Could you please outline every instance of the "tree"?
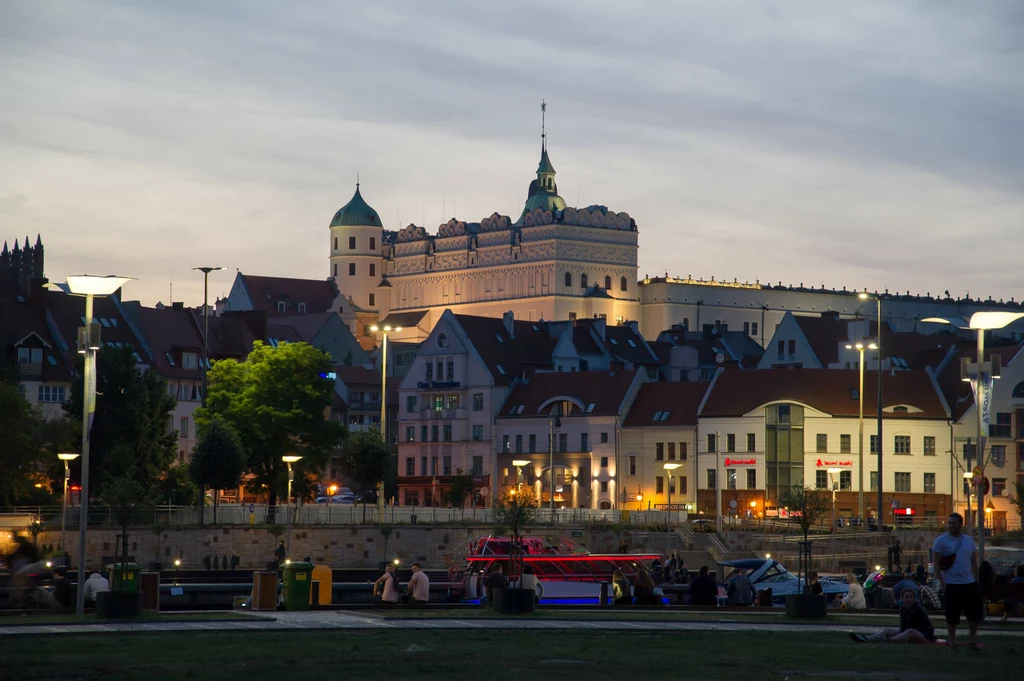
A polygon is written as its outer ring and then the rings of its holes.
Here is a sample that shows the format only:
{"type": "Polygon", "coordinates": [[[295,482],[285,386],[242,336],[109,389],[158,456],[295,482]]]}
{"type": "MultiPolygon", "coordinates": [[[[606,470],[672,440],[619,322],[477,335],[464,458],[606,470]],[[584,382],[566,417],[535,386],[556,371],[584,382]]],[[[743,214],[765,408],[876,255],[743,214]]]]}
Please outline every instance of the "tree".
{"type": "Polygon", "coordinates": [[[510,549],[511,571],[513,575],[522,575],[522,532],[525,527],[535,521],[537,510],[539,504],[531,486],[523,486],[518,489],[513,488],[502,494],[498,499],[494,509],[495,520],[502,526],[506,528],[510,536],[510,549]]]}
{"type": "Polygon", "coordinates": [[[128,528],[149,519],[150,514],[155,505],[154,495],[156,482],[147,483],[138,479],[131,471],[125,471],[118,475],[108,477],[101,498],[116,514],[118,524],[121,528],[121,576],[120,583],[122,591],[126,585],[126,577],[128,528]]]}
{"type": "Polygon", "coordinates": [[[1015,496],[1011,500],[1022,520],[1022,525],[1024,525],[1024,481],[1019,479],[1015,484],[1015,496]]]}
{"type": "Polygon", "coordinates": [[[249,490],[260,494],[265,486],[269,491],[271,509],[276,505],[278,494],[287,488],[286,466],[281,458],[287,453],[304,457],[296,465],[296,479],[308,472],[322,473],[332,452],[344,440],[345,430],[343,425],[327,418],[334,388],[334,381],[325,377],[332,363],[328,354],[305,343],[287,343],[274,347],[256,341],[246,361],[224,360],[215,363],[208,375],[207,405],[195,412],[196,424],[203,428],[217,414],[234,427],[240,438],[250,479],[247,484],[249,490]]]}
{"type": "MultiPolygon", "coordinates": [[[[98,354],[97,393],[96,410],[90,434],[90,486],[102,496],[106,480],[128,473],[145,487],[157,480],[170,466],[177,456],[178,434],[167,426],[177,400],[168,394],[166,380],[151,370],[139,371],[132,348],[103,347],[98,354]]],[[[81,425],[83,399],[82,360],[72,389],[71,398],[65,405],[66,412],[81,425]]],[[[81,464],[78,458],[73,465],[81,464]]]]}
{"type": "Polygon", "coordinates": [[[190,476],[188,466],[182,465],[174,465],[167,470],[157,483],[155,495],[158,503],[166,503],[172,505],[183,506],[195,504],[198,492],[198,488],[190,476]]]}
{"type": "Polygon", "coordinates": [[[460,508],[464,517],[465,504],[466,500],[474,492],[475,484],[472,477],[464,474],[462,469],[457,469],[456,474],[450,481],[448,493],[449,499],[454,506],[460,508]]]}
{"type": "Polygon", "coordinates": [[[63,479],[63,467],[56,456],[57,452],[68,450],[73,442],[73,424],[64,418],[50,422],[39,412],[34,409],[18,390],[17,384],[6,380],[0,380],[0,505],[7,506],[25,504],[45,505],[54,503],[54,495],[48,484],[50,480],[63,479]]]}
{"type": "Polygon", "coordinates": [[[220,489],[236,488],[240,484],[245,468],[245,454],[239,437],[233,426],[218,414],[214,414],[211,418],[203,423],[200,429],[198,442],[193,450],[188,470],[192,480],[202,489],[208,487],[214,490],[213,522],[216,523],[220,489]]]}
{"type": "Polygon", "coordinates": [[[365,521],[367,493],[376,490],[378,484],[384,481],[391,469],[391,457],[390,448],[376,431],[366,431],[350,436],[345,443],[339,457],[339,463],[345,475],[352,481],[363,500],[363,521],[365,521]]]}
{"type": "MultiPolygon", "coordinates": [[[[809,540],[810,529],[823,521],[831,513],[831,495],[827,492],[798,486],[794,486],[781,495],[780,504],[788,509],[791,518],[795,518],[803,534],[802,551],[802,558],[798,563],[798,580],[811,568],[811,544],[809,540]]],[[[810,581],[804,578],[804,594],[810,594],[810,581]]]]}

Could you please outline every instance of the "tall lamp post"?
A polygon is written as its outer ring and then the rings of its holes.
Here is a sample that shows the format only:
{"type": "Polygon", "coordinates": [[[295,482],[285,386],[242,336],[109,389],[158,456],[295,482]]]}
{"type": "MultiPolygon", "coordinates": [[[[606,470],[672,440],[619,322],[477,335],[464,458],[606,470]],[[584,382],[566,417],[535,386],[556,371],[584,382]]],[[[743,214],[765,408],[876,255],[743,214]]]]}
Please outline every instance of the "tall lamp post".
{"type": "Polygon", "coordinates": [[[829,477],[831,490],[832,504],[831,536],[832,560],[832,572],[835,573],[837,569],[836,564],[836,496],[837,482],[835,478],[842,470],[838,468],[829,468],[827,470],[829,477]]]}
{"type": "Polygon", "coordinates": [[[561,427],[561,422],[557,412],[549,418],[549,506],[552,518],[552,522],[554,522],[555,503],[554,500],[554,440],[555,430],[561,427]]]}
{"type": "Polygon", "coordinates": [[[972,532],[971,527],[971,501],[973,482],[972,483],[973,474],[970,470],[963,473],[964,482],[967,487],[966,513],[965,525],[969,535],[972,532]]]}
{"type": "Polygon", "coordinates": [[[1016,313],[996,311],[981,311],[973,314],[969,323],[965,325],[963,319],[933,317],[921,320],[927,322],[950,324],[962,329],[969,329],[977,331],[977,363],[967,363],[964,367],[965,375],[961,377],[967,382],[973,379],[977,422],[977,465],[980,469],[980,479],[974,481],[978,496],[976,519],[978,530],[978,563],[985,561],[985,516],[984,510],[985,448],[985,439],[990,434],[985,431],[989,421],[990,394],[993,379],[998,377],[998,365],[991,361],[985,362],[984,355],[985,331],[1000,329],[1019,319],[1024,318],[1024,313],[1016,313]]]}
{"type": "Polygon", "coordinates": [[[286,556],[290,558],[290,533],[292,509],[292,486],[294,475],[292,464],[304,458],[298,455],[285,455],[281,458],[287,465],[287,471],[288,475],[287,484],[286,526],[286,556]]]}
{"type": "Polygon", "coordinates": [[[864,490],[864,453],[863,449],[864,439],[864,398],[863,394],[864,386],[864,355],[865,349],[875,350],[879,347],[874,342],[866,346],[862,343],[851,344],[847,344],[845,349],[856,349],[859,354],[859,388],[858,392],[859,404],[859,451],[858,516],[863,524],[866,512],[864,490]]]}
{"type": "Polygon", "coordinates": [[[79,457],[79,453],[58,453],[58,458],[63,462],[64,470],[62,505],[61,532],[61,552],[66,552],[67,546],[65,540],[67,505],[67,497],[68,483],[70,476],[70,471],[69,462],[79,457]]]}
{"type": "Polygon", "coordinates": [[[94,296],[111,296],[132,278],[115,276],[74,275],[67,277],[66,284],[54,286],[70,294],[85,297],[84,325],[78,329],[78,353],[84,355],[83,370],[83,402],[81,458],[82,462],[81,482],[77,588],[76,593],[76,615],[84,615],[86,548],[89,490],[89,450],[91,423],[96,407],[96,352],[100,346],[100,324],[93,322],[94,296]]]}
{"type": "Polygon", "coordinates": [[[882,532],[884,518],[883,479],[883,398],[882,379],[883,375],[882,364],[882,314],[881,297],[876,295],[875,297],[870,296],[865,292],[861,292],[858,297],[862,300],[872,300],[876,301],[877,319],[877,340],[876,345],[878,362],[877,367],[877,440],[876,444],[877,460],[877,500],[876,519],[877,531],[882,532]]]}
{"type": "Polygon", "coordinates": [[[671,497],[674,484],[672,473],[682,465],[678,463],[665,463],[664,468],[667,473],[667,497],[668,501],[667,506],[667,524],[666,547],[666,557],[669,555],[671,546],[672,524],[671,525],[672,515],[671,497]]]}
{"type": "MultiPolygon", "coordinates": [[[[208,280],[210,272],[226,269],[222,267],[213,267],[206,266],[192,268],[193,271],[201,271],[204,275],[204,316],[202,379],[201,398],[201,405],[205,408],[207,401],[207,373],[209,366],[208,329],[209,316],[208,293],[208,280]]],[[[204,521],[205,493],[205,487],[200,485],[199,494],[198,523],[201,527],[204,521]]]]}
{"type": "Polygon", "coordinates": [[[388,441],[387,437],[386,404],[387,368],[387,354],[388,334],[391,332],[398,332],[402,331],[402,326],[397,326],[393,327],[389,325],[373,325],[370,330],[375,333],[382,333],[382,339],[381,353],[382,363],[382,380],[381,403],[380,430],[382,437],[387,445],[388,441]]]}

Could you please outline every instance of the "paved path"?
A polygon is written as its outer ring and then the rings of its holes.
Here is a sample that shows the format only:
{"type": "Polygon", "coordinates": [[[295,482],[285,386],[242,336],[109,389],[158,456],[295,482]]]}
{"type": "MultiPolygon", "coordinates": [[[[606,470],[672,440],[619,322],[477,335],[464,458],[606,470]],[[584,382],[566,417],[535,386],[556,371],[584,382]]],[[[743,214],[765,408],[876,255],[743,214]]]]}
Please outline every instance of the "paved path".
{"type": "MultiPolygon", "coordinates": [[[[515,629],[555,629],[641,631],[696,630],[731,632],[749,631],[842,632],[872,633],[882,628],[877,624],[847,625],[706,621],[555,620],[504,618],[493,619],[473,618],[432,618],[386,619],[379,615],[337,611],[314,611],[310,612],[273,612],[263,616],[256,614],[219,621],[178,621],[136,623],[44,624],[0,627],[0,636],[15,636],[19,635],[181,631],[255,631],[352,629],[515,629]]],[[[1024,637],[1024,630],[992,630],[983,630],[983,635],[1024,637]]]]}

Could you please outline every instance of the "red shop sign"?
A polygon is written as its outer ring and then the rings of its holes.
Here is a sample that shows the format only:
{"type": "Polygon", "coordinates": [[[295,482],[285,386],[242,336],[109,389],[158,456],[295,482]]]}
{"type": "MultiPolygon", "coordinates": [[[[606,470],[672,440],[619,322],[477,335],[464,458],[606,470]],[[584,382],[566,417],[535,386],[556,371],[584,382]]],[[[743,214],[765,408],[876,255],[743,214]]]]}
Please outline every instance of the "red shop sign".
{"type": "Polygon", "coordinates": [[[853,463],[852,460],[825,460],[818,458],[816,462],[816,467],[820,468],[823,467],[851,467],[853,463]]]}
{"type": "Polygon", "coordinates": [[[724,464],[726,466],[749,465],[756,465],[756,460],[752,458],[744,459],[726,458],[724,464]]]}

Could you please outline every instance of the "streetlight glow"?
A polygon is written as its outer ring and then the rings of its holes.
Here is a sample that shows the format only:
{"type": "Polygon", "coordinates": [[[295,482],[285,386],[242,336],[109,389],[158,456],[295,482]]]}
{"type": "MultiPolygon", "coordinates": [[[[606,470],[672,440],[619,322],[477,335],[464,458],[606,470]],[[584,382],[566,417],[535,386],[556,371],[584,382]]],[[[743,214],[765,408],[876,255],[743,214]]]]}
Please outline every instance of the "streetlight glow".
{"type": "Polygon", "coordinates": [[[71,461],[78,458],[81,455],[77,453],[58,453],[57,455],[60,460],[65,461],[71,461]]]}
{"type": "Polygon", "coordinates": [[[127,282],[135,280],[135,278],[112,275],[103,276],[89,275],[69,275],[67,279],[66,290],[73,295],[96,296],[108,296],[113,294],[127,282]]]}
{"type": "Polygon", "coordinates": [[[302,459],[302,456],[294,455],[282,455],[282,461],[286,463],[294,463],[302,459]]]}
{"type": "MultiPolygon", "coordinates": [[[[294,474],[292,464],[297,462],[303,458],[301,455],[283,455],[281,460],[287,464],[287,471],[288,475],[287,480],[286,523],[286,552],[290,554],[290,534],[292,494],[292,485],[294,474]]],[[[286,564],[290,562],[290,560],[286,560],[286,564]]]]}

